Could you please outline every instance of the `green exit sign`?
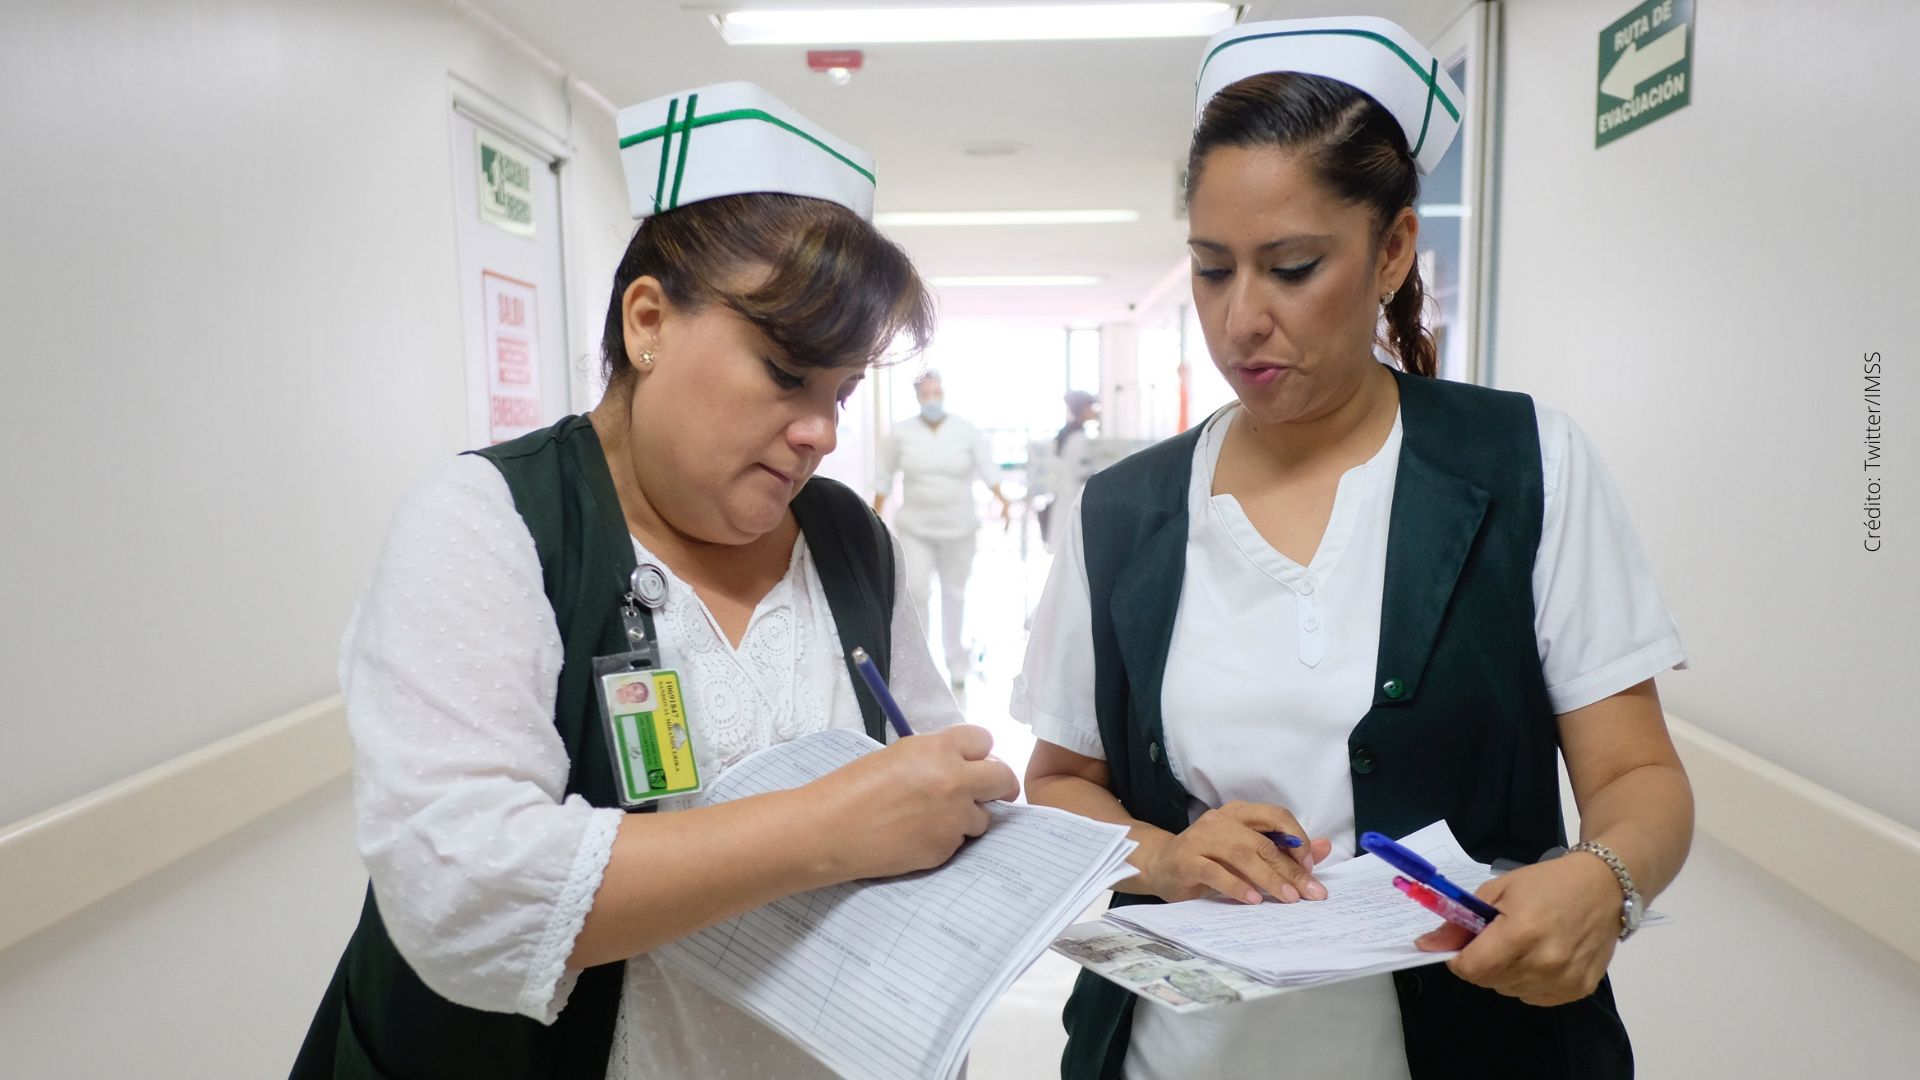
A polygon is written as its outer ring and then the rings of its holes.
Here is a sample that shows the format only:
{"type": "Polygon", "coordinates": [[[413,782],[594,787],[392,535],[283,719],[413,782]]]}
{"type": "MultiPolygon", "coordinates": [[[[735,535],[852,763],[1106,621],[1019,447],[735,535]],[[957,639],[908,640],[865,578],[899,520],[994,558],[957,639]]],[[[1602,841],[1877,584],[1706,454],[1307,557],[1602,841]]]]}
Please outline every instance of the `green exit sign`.
{"type": "Polygon", "coordinates": [[[1690,103],[1694,0],[1648,0],[1608,26],[1599,34],[1595,142],[1597,148],[1667,116],[1690,103]]]}

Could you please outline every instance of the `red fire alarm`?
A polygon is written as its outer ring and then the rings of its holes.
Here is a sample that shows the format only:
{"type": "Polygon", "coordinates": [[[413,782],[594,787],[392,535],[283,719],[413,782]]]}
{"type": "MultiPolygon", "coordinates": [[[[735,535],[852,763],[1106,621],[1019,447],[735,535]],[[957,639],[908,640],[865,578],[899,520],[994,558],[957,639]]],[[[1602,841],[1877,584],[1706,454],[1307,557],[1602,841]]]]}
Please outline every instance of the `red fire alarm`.
{"type": "Polygon", "coordinates": [[[863,62],[863,52],[859,50],[808,50],[807,55],[808,68],[815,72],[831,72],[838,69],[851,73],[861,70],[863,62]]]}

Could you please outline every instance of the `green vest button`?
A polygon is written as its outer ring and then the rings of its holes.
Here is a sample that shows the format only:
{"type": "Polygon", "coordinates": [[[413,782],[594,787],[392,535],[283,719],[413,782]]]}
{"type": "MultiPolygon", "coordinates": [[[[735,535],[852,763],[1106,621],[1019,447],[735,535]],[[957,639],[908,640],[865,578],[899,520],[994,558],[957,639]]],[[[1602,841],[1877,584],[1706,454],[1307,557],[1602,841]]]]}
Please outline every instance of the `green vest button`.
{"type": "Polygon", "coordinates": [[[1164,759],[1164,754],[1161,745],[1158,741],[1149,742],[1148,751],[1149,758],[1155,763],[1161,763],[1164,759]]]}
{"type": "Polygon", "coordinates": [[[1389,678],[1383,683],[1381,688],[1388,699],[1397,700],[1403,697],[1405,690],[1404,683],[1398,678],[1389,678]]]}
{"type": "Polygon", "coordinates": [[[1369,747],[1362,746],[1353,751],[1350,761],[1353,771],[1360,774],[1367,774],[1373,772],[1378,759],[1374,751],[1369,747]]]}

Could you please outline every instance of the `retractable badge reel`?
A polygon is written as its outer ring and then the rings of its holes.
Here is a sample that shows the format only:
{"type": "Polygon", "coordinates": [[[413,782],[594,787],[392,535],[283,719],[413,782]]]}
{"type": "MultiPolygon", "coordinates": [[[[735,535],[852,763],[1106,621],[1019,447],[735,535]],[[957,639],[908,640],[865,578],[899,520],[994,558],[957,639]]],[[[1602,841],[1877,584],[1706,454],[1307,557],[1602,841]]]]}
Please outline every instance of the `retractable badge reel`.
{"type": "Polygon", "coordinates": [[[660,567],[643,563],[630,574],[629,589],[620,600],[620,612],[627,650],[593,659],[600,710],[613,764],[615,786],[624,807],[636,807],[664,797],[696,792],[702,788],[678,672],[663,668],[652,614],[666,603],[667,581],[660,567]]]}

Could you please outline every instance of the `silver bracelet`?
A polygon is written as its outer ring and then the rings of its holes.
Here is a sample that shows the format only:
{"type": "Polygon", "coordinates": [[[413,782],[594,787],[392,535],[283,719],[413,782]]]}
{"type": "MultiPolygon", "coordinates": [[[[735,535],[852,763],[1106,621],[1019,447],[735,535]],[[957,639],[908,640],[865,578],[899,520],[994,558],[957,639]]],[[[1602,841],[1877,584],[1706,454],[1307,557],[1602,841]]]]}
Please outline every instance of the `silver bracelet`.
{"type": "Polygon", "coordinates": [[[1645,912],[1644,901],[1623,861],[1607,846],[1591,841],[1582,841],[1568,849],[1569,853],[1583,851],[1593,854],[1604,862],[1614,875],[1623,895],[1619,940],[1624,941],[1640,928],[1645,912]]]}

